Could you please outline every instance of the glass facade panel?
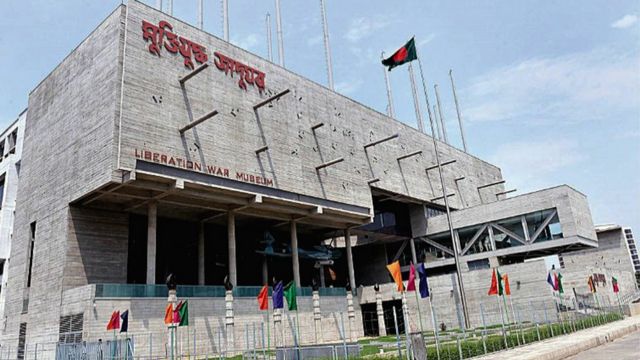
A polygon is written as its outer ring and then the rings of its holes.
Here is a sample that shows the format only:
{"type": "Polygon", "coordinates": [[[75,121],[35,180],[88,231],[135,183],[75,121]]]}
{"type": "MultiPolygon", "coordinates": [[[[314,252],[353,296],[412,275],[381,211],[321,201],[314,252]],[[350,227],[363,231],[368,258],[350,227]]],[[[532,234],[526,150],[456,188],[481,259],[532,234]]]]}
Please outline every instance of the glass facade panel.
{"type": "MultiPolygon", "coordinates": [[[[479,253],[489,251],[491,251],[491,245],[488,230],[486,227],[482,232],[477,239],[465,254],[466,255],[479,253]]],[[[465,228],[458,230],[458,236],[460,240],[461,248],[465,249],[479,230],[482,229],[483,225],[474,226],[465,228]]]]}
{"type": "MultiPolygon", "coordinates": [[[[536,242],[553,240],[562,238],[563,236],[561,225],[557,214],[556,213],[547,226],[543,229],[538,237],[535,241],[536,242]]],[[[541,227],[544,221],[555,209],[549,209],[526,215],[527,224],[529,229],[529,233],[532,237],[537,230],[541,227]]]]}

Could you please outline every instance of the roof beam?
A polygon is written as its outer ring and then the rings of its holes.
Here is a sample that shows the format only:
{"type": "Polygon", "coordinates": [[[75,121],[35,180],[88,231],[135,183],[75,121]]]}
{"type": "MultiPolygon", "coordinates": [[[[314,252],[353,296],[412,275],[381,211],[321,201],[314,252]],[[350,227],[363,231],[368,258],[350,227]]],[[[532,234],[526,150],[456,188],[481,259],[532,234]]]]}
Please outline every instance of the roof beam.
{"type": "Polygon", "coordinates": [[[188,130],[196,126],[214,116],[218,114],[218,110],[213,110],[196,120],[190,123],[179,129],[180,134],[183,134],[188,130]]]}
{"type": "Polygon", "coordinates": [[[259,103],[253,106],[253,109],[256,110],[260,108],[265,105],[269,104],[270,102],[274,101],[287,94],[290,92],[290,89],[287,89],[283,91],[259,103]]]}
{"type": "Polygon", "coordinates": [[[396,133],[387,137],[374,141],[364,145],[365,150],[366,149],[369,147],[375,146],[382,143],[399,137],[399,134],[396,133]]]}

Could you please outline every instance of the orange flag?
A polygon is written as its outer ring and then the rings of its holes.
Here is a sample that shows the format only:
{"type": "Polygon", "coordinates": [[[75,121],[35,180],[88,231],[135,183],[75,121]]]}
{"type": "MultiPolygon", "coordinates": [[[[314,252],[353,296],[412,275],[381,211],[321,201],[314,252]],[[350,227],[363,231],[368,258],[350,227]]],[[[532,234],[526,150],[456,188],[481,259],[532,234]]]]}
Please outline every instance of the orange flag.
{"type": "Polygon", "coordinates": [[[259,306],[259,310],[268,310],[268,286],[264,285],[259,294],[257,297],[257,299],[259,306]]]}
{"type": "Polygon", "coordinates": [[[503,276],[504,286],[504,290],[506,295],[511,295],[510,288],[510,286],[508,276],[509,275],[505,274],[503,276]]]}
{"type": "Polygon", "coordinates": [[[165,311],[164,323],[170,325],[168,324],[172,324],[173,320],[173,313],[172,304],[168,304],[165,311]]]}
{"type": "Polygon", "coordinates": [[[112,314],[110,319],[107,325],[107,330],[116,330],[120,328],[120,312],[115,310],[112,314]]]}
{"type": "Polygon", "coordinates": [[[397,286],[397,290],[401,293],[404,289],[400,265],[398,260],[386,266],[397,286]]]}

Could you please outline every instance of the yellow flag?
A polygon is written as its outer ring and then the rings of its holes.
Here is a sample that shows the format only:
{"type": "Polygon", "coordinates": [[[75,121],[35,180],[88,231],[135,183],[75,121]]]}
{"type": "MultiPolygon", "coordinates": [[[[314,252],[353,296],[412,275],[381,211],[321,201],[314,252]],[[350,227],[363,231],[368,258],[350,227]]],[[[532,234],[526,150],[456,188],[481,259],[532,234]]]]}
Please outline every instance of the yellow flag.
{"type": "Polygon", "coordinates": [[[397,290],[401,293],[404,289],[400,265],[398,260],[386,266],[397,286],[397,290]]]}

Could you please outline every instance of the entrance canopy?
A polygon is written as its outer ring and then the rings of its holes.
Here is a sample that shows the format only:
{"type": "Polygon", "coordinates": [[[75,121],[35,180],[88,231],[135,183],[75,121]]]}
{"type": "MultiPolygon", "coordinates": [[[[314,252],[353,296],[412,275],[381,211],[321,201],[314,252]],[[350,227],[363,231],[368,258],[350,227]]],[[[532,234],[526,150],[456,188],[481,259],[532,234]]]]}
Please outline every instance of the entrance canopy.
{"type": "Polygon", "coordinates": [[[369,223],[371,218],[369,208],[293,193],[278,189],[171,167],[139,160],[135,171],[124,171],[120,182],[109,183],[73,202],[74,205],[106,208],[121,211],[145,213],[148,203],[158,202],[158,215],[208,222],[230,211],[240,215],[245,215],[275,220],[288,221],[337,229],[343,229],[369,223]]]}

